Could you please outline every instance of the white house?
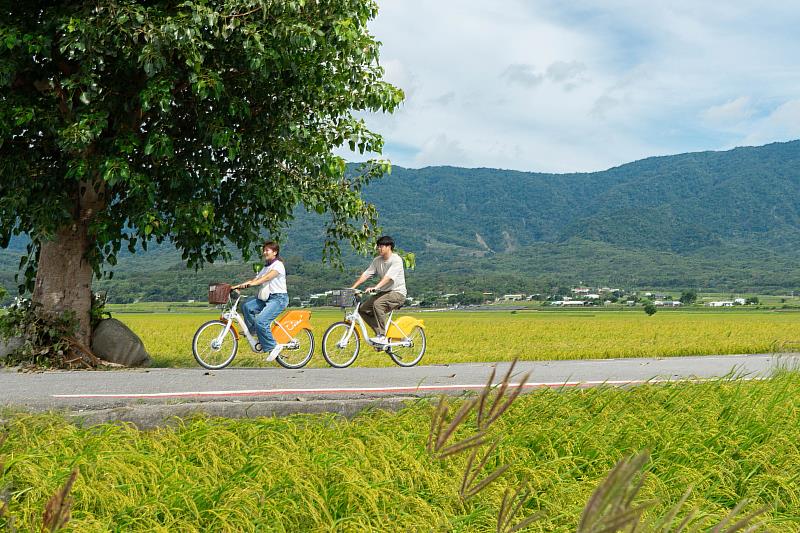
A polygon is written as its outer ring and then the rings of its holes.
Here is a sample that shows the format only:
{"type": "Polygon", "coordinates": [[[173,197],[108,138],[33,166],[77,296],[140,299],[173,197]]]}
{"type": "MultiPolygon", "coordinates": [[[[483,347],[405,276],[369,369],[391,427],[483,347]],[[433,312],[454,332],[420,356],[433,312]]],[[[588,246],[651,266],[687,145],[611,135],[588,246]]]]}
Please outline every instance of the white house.
{"type": "Polygon", "coordinates": [[[734,302],[730,301],[712,301],[707,303],[704,305],[711,307],[732,307],[734,302]]]}
{"type": "Polygon", "coordinates": [[[505,294],[502,299],[505,301],[520,301],[524,300],[524,295],[522,294],[505,294]]]}
{"type": "Polygon", "coordinates": [[[582,306],[586,303],[585,302],[581,300],[563,300],[559,301],[555,301],[551,302],[551,305],[560,306],[571,306],[569,307],[578,306],[582,306]]]}

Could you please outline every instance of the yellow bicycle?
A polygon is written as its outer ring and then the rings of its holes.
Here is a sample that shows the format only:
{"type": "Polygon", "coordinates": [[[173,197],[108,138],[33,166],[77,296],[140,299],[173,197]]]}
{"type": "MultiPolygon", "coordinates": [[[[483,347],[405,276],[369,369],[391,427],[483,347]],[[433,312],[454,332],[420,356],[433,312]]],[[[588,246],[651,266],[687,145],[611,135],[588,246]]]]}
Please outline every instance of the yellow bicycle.
{"type": "Polygon", "coordinates": [[[362,339],[378,351],[385,351],[397,365],[405,367],[415,366],[421,359],[426,351],[426,336],[423,321],[409,316],[403,316],[395,320],[391,312],[387,320],[386,336],[389,342],[385,343],[375,343],[369,337],[366,325],[358,312],[361,302],[362,291],[355,289],[340,289],[332,292],[333,304],[345,309],[345,319],[329,326],[324,334],[322,342],[322,355],[329,365],[338,368],[348,367],[355,361],[359,353],[362,339]],[[349,307],[353,308],[351,312],[346,312],[349,307]]]}

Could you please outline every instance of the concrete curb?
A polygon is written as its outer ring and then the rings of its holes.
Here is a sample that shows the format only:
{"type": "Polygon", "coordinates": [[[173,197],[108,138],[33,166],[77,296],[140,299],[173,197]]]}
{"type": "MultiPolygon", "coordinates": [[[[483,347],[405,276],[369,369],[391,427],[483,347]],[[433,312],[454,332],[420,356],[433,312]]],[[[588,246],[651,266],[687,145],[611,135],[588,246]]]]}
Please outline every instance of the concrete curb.
{"type": "Polygon", "coordinates": [[[222,402],[206,402],[171,404],[147,404],[92,410],[65,411],[61,413],[69,420],[79,426],[86,427],[108,423],[131,424],[141,430],[151,429],[164,426],[177,426],[188,419],[196,417],[217,417],[243,419],[253,419],[261,417],[279,417],[300,414],[315,414],[330,413],[347,418],[351,418],[366,410],[398,411],[421,398],[403,397],[377,398],[341,401],[337,400],[282,401],[222,402]]]}

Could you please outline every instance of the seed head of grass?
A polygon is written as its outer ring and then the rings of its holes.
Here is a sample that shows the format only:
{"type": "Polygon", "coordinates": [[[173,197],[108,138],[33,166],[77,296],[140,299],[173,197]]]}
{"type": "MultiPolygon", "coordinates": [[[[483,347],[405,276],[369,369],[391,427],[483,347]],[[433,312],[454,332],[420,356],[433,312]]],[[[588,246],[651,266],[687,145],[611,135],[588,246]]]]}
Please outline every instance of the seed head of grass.
{"type": "Polygon", "coordinates": [[[71,512],[72,498],[69,493],[78,475],[78,470],[74,469],[62,488],[55,493],[48,502],[43,513],[43,518],[42,531],[56,532],[61,529],[70,520],[71,512]]]}
{"type": "Polygon", "coordinates": [[[485,386],[479,396],[477,414],[477,424],[480,429],[485,430],[506,411],[523,390],[525,384],[530,376],[530,372],[525,374],[514,389],[507,398],[503,401],[506,393],[510,385],[510,381],[517,361],[516,357],[511,363],[507,372],[500,384],[497,387],[497,391],[493,396],[491,393],[493,386],[492,384],[495,376],[495,370],[494,367],[485,386]]]}
{"type": "Polygon", "coordinates": [[[497,442],[494,442],[484,454],[482,459],[477,466],[473,466],[479,450],[478,448],[474,448],[469,458],[465,468],[461,486],[459,492],[461,497],[465,500],[471,498],[477,494],[506,471],[510,465],[502,465],[485,477],[480,482],[475,483],[479,475],[483,471],[487,464],[488,459],[492,456],[497,446],[497,442]]]}
{"type": "Polygon", "coordinates": [[[507,488],[503,496],[498,516],[496,533],[513,533],[521,530],[544,516],[542,512],[535,513],[524,518],[515,524],[514,519],[521,509],[524,504],[529,500],[531,493],[529,481],[526,478],[522,483],[513,490],[507,488]]]}

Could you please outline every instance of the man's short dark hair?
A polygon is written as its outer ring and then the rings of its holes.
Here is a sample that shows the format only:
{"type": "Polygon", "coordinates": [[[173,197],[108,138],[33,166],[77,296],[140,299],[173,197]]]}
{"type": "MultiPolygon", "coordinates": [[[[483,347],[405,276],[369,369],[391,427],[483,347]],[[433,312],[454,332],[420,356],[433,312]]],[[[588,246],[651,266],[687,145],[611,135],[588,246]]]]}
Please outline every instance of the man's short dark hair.
{"type": "Polygon", "coordinates": [[[395,246],[394,240],[389,236],[382,236],[377,240],[376,245],[386,245],[390,246],[391,249],[394,250],[395,246]]]}

